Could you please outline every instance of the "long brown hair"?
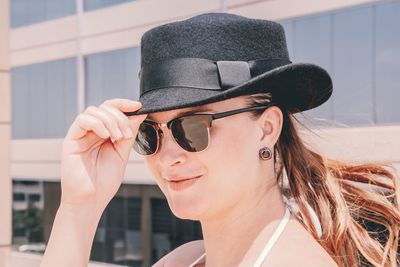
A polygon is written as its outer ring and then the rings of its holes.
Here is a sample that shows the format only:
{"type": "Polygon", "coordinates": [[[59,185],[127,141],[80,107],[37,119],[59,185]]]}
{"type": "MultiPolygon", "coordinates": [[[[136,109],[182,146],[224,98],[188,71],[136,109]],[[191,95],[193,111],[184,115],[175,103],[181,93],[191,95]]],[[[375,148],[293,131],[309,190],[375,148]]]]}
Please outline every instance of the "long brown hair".
{"type": "MultiPolygon", "coordinates": [[[[285,174],[288,181],[288,192],[295,200],[299,206],[304,226],[325,249],[340,267],[355,266],[397,266],[397,253],[399,238],[400,212],[399,205],[400,201],[399,182],[395,174],[385,165],[373,163],[357,164],[352,164],[329,158],[314,151],[305,145],[299,136],[297,128],[299,121],[286,109],[281,107],[283,115],[283,127],[278,141],[274,148],[278,183],[282,183],[285,174]],[[322,236],[318,236],[306,207],[307,203],[314,209],[321,223],[322,229],[322,236]]],[[[273,98],[270,94],[264,94],[247,95],[246,100],[248,106],[258,106],[270,103],[273,98]]],[[[250,116],[256,118],[264,111],[253,111],[250,116]]]]}

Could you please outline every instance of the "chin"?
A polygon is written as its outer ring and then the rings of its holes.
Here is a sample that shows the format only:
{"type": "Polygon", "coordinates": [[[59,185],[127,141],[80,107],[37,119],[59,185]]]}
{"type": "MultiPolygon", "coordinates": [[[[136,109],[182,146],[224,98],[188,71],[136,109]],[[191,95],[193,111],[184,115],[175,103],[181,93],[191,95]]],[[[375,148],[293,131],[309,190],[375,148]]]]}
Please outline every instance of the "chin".
{"type": "Polygon", "coordinates": [[[175,200],[168,200],[168,203],[171,210],[173,214],[177,217],[181,219],[190,220],[200,220],[201,216],[204,212],[201,208],[200,205],[196,205],[195,201],[182,200],[173,199],[175,200]]]}

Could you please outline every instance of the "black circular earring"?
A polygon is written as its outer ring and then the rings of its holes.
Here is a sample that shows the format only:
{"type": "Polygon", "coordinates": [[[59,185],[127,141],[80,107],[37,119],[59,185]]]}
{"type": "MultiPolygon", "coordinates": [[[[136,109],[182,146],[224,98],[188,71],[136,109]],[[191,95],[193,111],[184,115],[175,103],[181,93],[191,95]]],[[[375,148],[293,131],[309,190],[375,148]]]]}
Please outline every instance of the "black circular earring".
{"type": "Polygon", "coordinates": [[[259,150],[259,155],[260,159],[264,160],[268,160],[272,158],[272,152],[270,148],[268,147],[264,147],[259,150]]]}

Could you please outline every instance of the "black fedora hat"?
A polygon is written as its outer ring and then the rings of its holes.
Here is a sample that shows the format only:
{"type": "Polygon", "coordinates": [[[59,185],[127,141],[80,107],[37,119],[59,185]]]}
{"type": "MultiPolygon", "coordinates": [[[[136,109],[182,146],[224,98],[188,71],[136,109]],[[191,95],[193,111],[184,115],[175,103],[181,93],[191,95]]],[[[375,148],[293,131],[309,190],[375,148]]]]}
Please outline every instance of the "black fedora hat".
{"type": "Polygon", "coordinates": [[[130,114],[139,114],[156,112],[201,105],[243,95],[271,92],[274,102],[294,113],[314,108],[325,102],[332,95],[332,81],[328,73],[322,68],[316,65],[308,63],[290,63],[283,27],[278,23],[266,20],[252,19],[241,16],[225,13],[209,13],[196,16],[182,21],[165,24],[154,28],[148,31],[142,36],[141,47],[140,94],[139,102],[143,103],[141,109],[130,114]]]}

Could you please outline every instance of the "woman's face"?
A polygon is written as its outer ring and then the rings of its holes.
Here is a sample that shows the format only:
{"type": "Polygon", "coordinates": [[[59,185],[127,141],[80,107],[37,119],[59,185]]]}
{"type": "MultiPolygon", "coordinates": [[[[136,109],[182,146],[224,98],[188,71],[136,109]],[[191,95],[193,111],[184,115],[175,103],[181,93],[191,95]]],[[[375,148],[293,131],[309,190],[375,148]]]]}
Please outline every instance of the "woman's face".
{"type": "MultiPolygon", "coordinates": [[[[273,170],[272,160],[266,161],[260,161],[258,154],[259,149],[267,144],[272,149],[269,138],[263,138],[266,125],[261,119],[255,120],[250,118],[248,111],[212,121],[210,132],[210,144],[205,150],[198,152],[189,152],[184,150],[174,141],[170,131],[166,127],[161,129],[164,134],[161,141],[161,145],[156,154],[144,158],[162,191],[165,195],[171,209],[176,216],[185,219],[200,220],[211,219],[216,215],[220,216],[244,201],[248,201],[265,192],[267,183],[266,179],[273,179],[273,173],[267,174],[267,169],[273,170]],[[200,178],[178,182],[170,180],[178,180],[200,176],[200,178]]],[[[180,112],[192,111],[196,113],[217,113],[245,107],[244,97],[238,97],[201,106],[154,113],[150,114],[147,118],[160,123],[165,123],[179,116],[180,112]]]]}

